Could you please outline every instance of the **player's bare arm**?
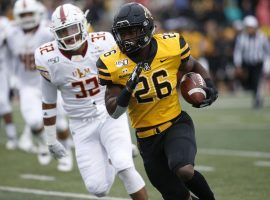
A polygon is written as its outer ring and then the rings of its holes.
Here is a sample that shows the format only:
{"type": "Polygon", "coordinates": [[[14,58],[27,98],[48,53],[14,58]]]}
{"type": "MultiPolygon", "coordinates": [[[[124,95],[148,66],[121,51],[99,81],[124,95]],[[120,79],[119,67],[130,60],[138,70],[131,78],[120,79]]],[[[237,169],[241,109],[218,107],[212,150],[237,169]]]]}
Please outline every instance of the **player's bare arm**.
{"type": "Polygon", "coordinates": [[[197,73],[201,75],[203,79],[210,79],[210,75],[209,74],[201,64],[195,59],[191,56],[190,56],[188,60],[188,61],[185,62],[181,64],[180,69],[179,67],[179,72],[180,70],[181,74],[185,74],[192,71],[193,72],[197,73]]]}
{"type": "Polygon", "coordinates": [[[41,83],[43,93],[42,94],[43,104],[42,102],[43,117],[46,140],[50,153],[57,159],[59,159],[65,156],[66,156],[66,151],[63,145],[57,140],[56,121],[57,110],[56,108],[57,92],[57,88],[51,83],[49,79],[45,79],[43,76],[41,83]]]}
{"type": "Polygon", "coordinates": [[[113,85],[108,85],[106,89],[105,96],[105,102],[108,113],[111,115],[115,112],[117,105],[117,98],[120,94],[123,88],[119,85],[111,84],[113,85]]]}

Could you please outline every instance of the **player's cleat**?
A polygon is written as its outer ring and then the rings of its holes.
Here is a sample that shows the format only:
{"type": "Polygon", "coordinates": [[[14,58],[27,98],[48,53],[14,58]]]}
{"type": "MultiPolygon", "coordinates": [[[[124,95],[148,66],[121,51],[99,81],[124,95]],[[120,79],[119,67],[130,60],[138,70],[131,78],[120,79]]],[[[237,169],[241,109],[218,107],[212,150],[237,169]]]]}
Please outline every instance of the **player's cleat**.
{"type": "Polygon", "coordinates": [[[41,165],[48,165],[50,162],[52,158],[49,151],[47,146],[45,145],[40,145],[38,148],[38,161],[40,164],[41,165]]]}
{"type": "Polygon", "coordinates": [[[139,155],[139,151],[137,146],[134,144],[132,144],[132,157],[134,158],[138,156],[139,155]]]}
{"type": "Polygon", "coordinates": [[[34,153],[36,154],[38,150],[37,149],[37,148],[34,144],[30,143],[23,143],[19,142],[18,145],[18,147],[19,149],[28,153],[34,153]]]}
{"type": "Polygon", "coordinates": [[[57,169],[62,172],[67,172],[72,171],[73,167],[73,155],[71,150],[68,150],[66,156],[59,159],[58,160],[58,164],[57,169]]]}
{"type": "Polygon", "coordinates": [[[191,200],[200,200],[198,198],[192,195],[190,197],[191,200]]]}
{"type": "Polygon", "coordinates": [[[16,149],[18,144],[17,145],[17,140],[8,140],[6,144],[6,149],[9,150],[15,150],[16,149]]]}
{"type": "Polygon", "coordinates": [[[18,142],[18,148],[28,153],[37,153],[37,148],[33,143],[32,133],[31,132],[30,127],[26,126],[25,127],[23,133],[22,133],[20,138],[18,142]]]}

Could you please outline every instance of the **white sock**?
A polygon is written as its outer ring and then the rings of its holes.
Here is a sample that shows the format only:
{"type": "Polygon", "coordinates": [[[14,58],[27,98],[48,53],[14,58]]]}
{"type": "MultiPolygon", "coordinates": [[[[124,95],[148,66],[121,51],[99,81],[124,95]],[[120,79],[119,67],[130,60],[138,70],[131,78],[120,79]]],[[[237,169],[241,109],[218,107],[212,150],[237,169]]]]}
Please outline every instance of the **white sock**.
{"type": "Polygon", "coordinates": [[[6,134],[9,140],[16,140],[17,138],[17,133],[15,125],[13,123],[9,123],[5,125],[5,128],[6,134]]]}
{"type": "Polygon", "coordinates": [[[39,134],[34,134],[33,136],[35,137],[38,144],[40,146],[46,145],[46,141],[45,132],[43,129],[39,134]]]}
{"type": "Polygon", "coordinates": [[[120,178],[124,184],[126,190],[128,194],[132,194],[137,192],[145,186],[144,180],[143,180],[141,176],[136,170],[134,167],[133,167],[126,169],[119,172],[118,173],[119,178],[120,178]]]}

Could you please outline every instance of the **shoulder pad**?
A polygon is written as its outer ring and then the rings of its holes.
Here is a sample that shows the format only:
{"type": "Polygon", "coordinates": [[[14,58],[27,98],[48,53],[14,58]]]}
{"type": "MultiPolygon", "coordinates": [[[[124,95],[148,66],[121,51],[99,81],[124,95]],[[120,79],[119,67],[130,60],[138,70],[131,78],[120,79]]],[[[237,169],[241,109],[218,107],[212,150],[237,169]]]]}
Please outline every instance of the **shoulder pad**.
{"type": "Polygon", "coordinates": [[[43,44],[39,47],[36,49],[36,54],[41,56],[43,57],[47,57],[53,55],[51,54],[55,54],[55,51],[57,47],[58,49],[56,42],[54,41],[50,42],[48,42],[44,44],[43,44]]]}
{"type": "Polygon", "coordinates": [[[91,32],[93,33],[89,33],[90,42],[94,45],[98,45],[101,49],[104,49],[104,51],[108,51],[109,50],[116,45],[116,44],[113,37],[111,33],[107,32],[91,32]]]}
{"type": "Polygon", "coordinates": [[[179,37],[180,39],[179,33],[164,33],[162,34],[158,34],[154,35],[154,37],[156,40],[158,44],[158,49],[161,54],[166,57],[167,56],[176,56],[180,54],[181,53],[180,48],[179,37]]]}

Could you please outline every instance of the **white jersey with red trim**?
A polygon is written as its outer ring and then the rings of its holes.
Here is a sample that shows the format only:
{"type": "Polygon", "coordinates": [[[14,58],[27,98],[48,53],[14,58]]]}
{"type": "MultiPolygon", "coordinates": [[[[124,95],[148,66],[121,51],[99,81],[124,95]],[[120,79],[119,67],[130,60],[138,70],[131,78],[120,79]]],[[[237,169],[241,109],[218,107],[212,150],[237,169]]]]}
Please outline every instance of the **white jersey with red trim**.
{"type": "Polygon", "coordinates": [[[9,20],[5,17],[2,17],[1,15],[0,20],[0,73],[6,75],[7,71],[7,68],[9,64],[10,59],[8,55],[8,51],[7,49],[6,42],[7,32],[11,25],[9,20]]]}
{"type": "Polygon", "coordinates": [[[41,22],[39,26],[35,32],[26,33],[18,26],[14,25],[8,33],[7,42],[10,50],[14,58],[14,67],[15,75],[17,75],[19,80],[19,86],[22,87],[28,86],[35,87],[40,87],[40,77],[39,72],[35,69],[34,54],[36,48],[45,43],[53,40],[53,36],[49,29],[46,23],[41,22]]]}
{"type": "Polygon", "coordinates": [[[69,58],[64,55],[59,49],[56,41],[47,43],[38,48],[35,53],[35,59],[37,68],[43,77],[55,85],[60,90],[64,102],[63,106],[70,118],[90,118],[99,116],[106,111],[104,99],[105,87],[99,85],[98,80],[98,72],[96,66],[96,62],[100,55],[111,49],[116,44],[111,34],[107,32],[96,32],[94,33],[90,33],[87,39],[87,47],[85,55],[76,55],[69,58]]]}
{"type": "Polygon", "coordinates": [[[6,38],[8,29],[9,29],[11,25],[9,20],[7,20],[9,19],[3,16],[0,16],[0,46],[1,48],[4,44],[4,42],[6,38]]]}
{"type": "Polygon", "coordinates": [[[10,24],[9,20],[5,17],[0,17],[0,116],[10,112],[11,108],[9,98],[9,79],[8,68],[10,64],[10,59],[9,54],[5,40],[6,40],[7,32],[10,26],[10,24]]]}

